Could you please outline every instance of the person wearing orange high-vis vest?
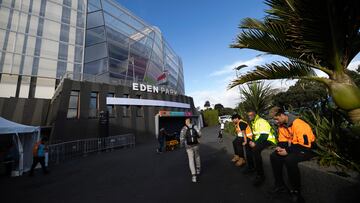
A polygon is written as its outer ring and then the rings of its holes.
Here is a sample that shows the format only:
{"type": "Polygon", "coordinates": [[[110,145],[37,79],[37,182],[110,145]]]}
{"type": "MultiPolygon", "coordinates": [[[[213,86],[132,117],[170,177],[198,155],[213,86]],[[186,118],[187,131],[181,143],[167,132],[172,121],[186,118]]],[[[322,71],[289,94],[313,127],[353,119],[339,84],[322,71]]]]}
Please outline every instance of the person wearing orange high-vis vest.
{"type": "Polygon", "coordinates": [[[235,166],[240,167],[244,165],[245,163],[245,159],[243,147],[244,144],[242,144],[247,142],[246,131],[247,126],[248,126],[246,122],[242,120],[240,115],[239,114],[235,114],[232,116],[232,120],[235,126],[235,129],[236,137],[233,141],[234,156],[232,160],[231,161],[235,163],[235,166]]]}
{"type": "Polygon", "coordinates": [[[315,154],[312,150],[314,147],[315,137],[309,124],[291,114],[286,114],[282,108],[274,107],[270,110],[270,115],[280,127],[279,128],[279,140],[283,145],[278,146],[270,156],[271,163],[275,180],[275,186],[270,193],[277,194],[287,191],[285,184],[284,185],[282,170],[284,164],[287,169],[290,186],[290,191],[293,202],[301,202],[303,199],[300,193],[300,188],[301,184],[300,179],[300,172],[298,167],[298,163],[304,161],[309,160],[315,156],[315,154]]]}

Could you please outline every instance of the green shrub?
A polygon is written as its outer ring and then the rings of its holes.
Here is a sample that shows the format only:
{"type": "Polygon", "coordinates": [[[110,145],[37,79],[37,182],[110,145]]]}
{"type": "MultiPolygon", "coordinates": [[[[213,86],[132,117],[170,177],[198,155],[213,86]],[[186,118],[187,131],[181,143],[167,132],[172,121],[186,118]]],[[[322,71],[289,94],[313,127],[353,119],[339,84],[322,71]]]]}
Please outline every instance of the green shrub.
{"type": "Polygon", "coordinates": [[[203,112],[204,118],[204,119],[206,126],[214,126],[219,124],[218,112],[219,111],[215,110],[208,109],[203,112]]]}
{"type": "Polygon", "coordinates": [[[359,155],[360,151],[359,147],[360,145],[360,141],[359,130],[349,123],[344,113],[332,107],[326,107],[326,108],[311,110],[306,110],[301,113],[302,118],[310,124],[314,131],[316,138],[317,149],[319,164],[325,166],[335,166],[344,170],[347,169],[351,169],[360,172],[360,159],[359,155]]]}
{"type": "Polygon", "coordinates": [[[235,135],[235,125],[231,122],[226,122],[224,128],[225,133],[226,133],[230,135],[235,135]]]}

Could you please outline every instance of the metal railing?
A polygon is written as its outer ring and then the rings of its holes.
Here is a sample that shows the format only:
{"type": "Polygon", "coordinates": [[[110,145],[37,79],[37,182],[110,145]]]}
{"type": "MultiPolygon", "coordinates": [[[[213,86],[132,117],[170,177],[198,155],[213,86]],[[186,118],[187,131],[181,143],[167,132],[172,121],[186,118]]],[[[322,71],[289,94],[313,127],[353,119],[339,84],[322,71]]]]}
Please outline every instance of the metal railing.
{"type": "Polygon", "coordinates": [[[85,156],[90,153],[112,150],[116,148],[127,147],[132,148],[130,147],[135,147],[135,136],[132,134],[123,134],[125,135],[120,135],[102,138],[96,138],[79,140],[73,141],[54,144],[49,145],[49,158],[48,162],[51,164],[58,164],[61,162],[72,159],[78,157],[85,156]]]}

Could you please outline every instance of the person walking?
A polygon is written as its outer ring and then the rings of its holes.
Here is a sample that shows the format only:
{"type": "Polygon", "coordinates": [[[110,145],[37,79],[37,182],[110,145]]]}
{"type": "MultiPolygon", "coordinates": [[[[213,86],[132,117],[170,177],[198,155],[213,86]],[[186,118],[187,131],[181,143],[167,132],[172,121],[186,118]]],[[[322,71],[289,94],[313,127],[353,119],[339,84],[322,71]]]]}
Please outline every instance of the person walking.
{"type": "Polygon", "coordinates": [[[223,134],[225,126],[225,125],[224,121],[221,121],[220,125],[219,136],[218,134],[219,143],[222,143],[223,139],[223,134]]]}
{"type": "Polygon", "coordinates": [[[166,139],[166,138],[168,135],[168,134],[165,129],[166,128],[161,128],[159,131],[158,139],[159,147],[157,149],[157,153],[162,153],[163,151],[166,139]]]}
{"type": "Polygon", "coordinates": [[[33,176],[34,174],[34,170],[38,163],[40,163],[42,170],[44,174],[48,174],[49,172],[46,166],[45,165],[45,154],[48,149],[47,146],[47,138],[42,138],[41,141],[38,142],[34,145],[33,150],[33,161],[29,175],[29,176],[33,176]]]}
{"type": "Polygon", "coordinates": [[[281,193],[287,190],[283,180],[282,170],[284,165],[286,166],[291,189],[290,192],[293,202],[304,202],[300,192],[301,181],[300,176],[300,172],[298,167],[298,163],[304,161],[309,160],[316,155],[312,150],[314,147],[315,137],[309,124],[297,117],[291,114],[286,114],[282,108],[274,107],[270,110],[270,116],[276,121],[279,126],[279,138],[283,139],[282,145],[278,146],[274,152],[270,156],[271,163],[275,180],[275,186],[272,192],[273,194],[277,193],[281,193]]]}
{"type": "Polygon", "coordinates": [[[244,174],[248,174],[254,171],[256,172],[256,176],[253,182],[253,186],[260,186],[264,182],[265,178],[263,167],[262,160],[261,152],[265,149],[272,145],[276,144],[276,140],[269,122],[262,118],[253,110],[249,110],[247,114],[249,118],[251,130],[252,130],[253,138],[249,143],[249,147],[246,153],[247,154],[248,166],[244,172],[244,174]]]}
{"type": "Polygon", "coordinates": [[[201,133],[198,127],[192,124],[190,118],[186,118],[185,121],[185,125],[182,129],[180,135],[180,142],[182,146],[186,145],[185,146],[188,157],[190,171],[192,176],[192,182],[196,183],[198,181],[198,177],[196,176],[199,176],[201,171],[201,164],[199,150],[199,138],[201,137],[201,133]]]}

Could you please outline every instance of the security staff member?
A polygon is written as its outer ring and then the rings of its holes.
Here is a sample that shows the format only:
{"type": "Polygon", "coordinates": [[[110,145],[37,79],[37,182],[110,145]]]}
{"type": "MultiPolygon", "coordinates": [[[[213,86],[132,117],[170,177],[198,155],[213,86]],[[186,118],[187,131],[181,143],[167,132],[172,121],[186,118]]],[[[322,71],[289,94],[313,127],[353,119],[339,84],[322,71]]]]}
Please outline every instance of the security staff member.
{"type": "Polygon", "coordinates": [[[291,194],[293,202],[301,202],[302,198],[300,194],[300,174],[298,166],[299,162],[308,160],[314,157],[315,155],[312,150],[314,146],[315,136],[312,131],[311,127],[304,121],[298,118],[291,114],[285,114],[283,109],[277,107],[273,107],[270,111],[270,115],[280,126],[279,130],[279,134],[283,138],[289,139],[289,143],[287,147],[279,146],[276,149],[270,156],[273,172],[275,180],[275,186],[273,192],[283,192],[285,187],[282,171],[283,165],[285,165],[287,169],[290,184],[291,188],[291,194]]]}
{"type": "Polygon", "coordinates": [[[232,120],[235,126],[235,129],[236,137],[233,141],[234,156],[232,160],[230,160],[236,164],[234,165],[240,167],[243,166],[245,163],[245,159],[243,149],[243,143],[246,143],[247,139],[246,134],[247,123],[240,118],[242,117],[238,114],[234,114],[232,117],[232,120]]]}
{"type": "Polygon", "coordinates": [[[248,168],[244,172],[245,174],[250,173],[255,169],[256,175],[254,182],[253,181],[254,186],[259,186],[264,182],[265,178],[263,169],[261,153],[263,150],[271,145],[276,144],[276,140],[274,135],[272,131],[273,131],[269,123],[258,115],[256,113],[253,109],[247,112],[250,122],[250,126],[252,130],[253,138],[249,143],[250,148],[247,152],[248,168]]]}

